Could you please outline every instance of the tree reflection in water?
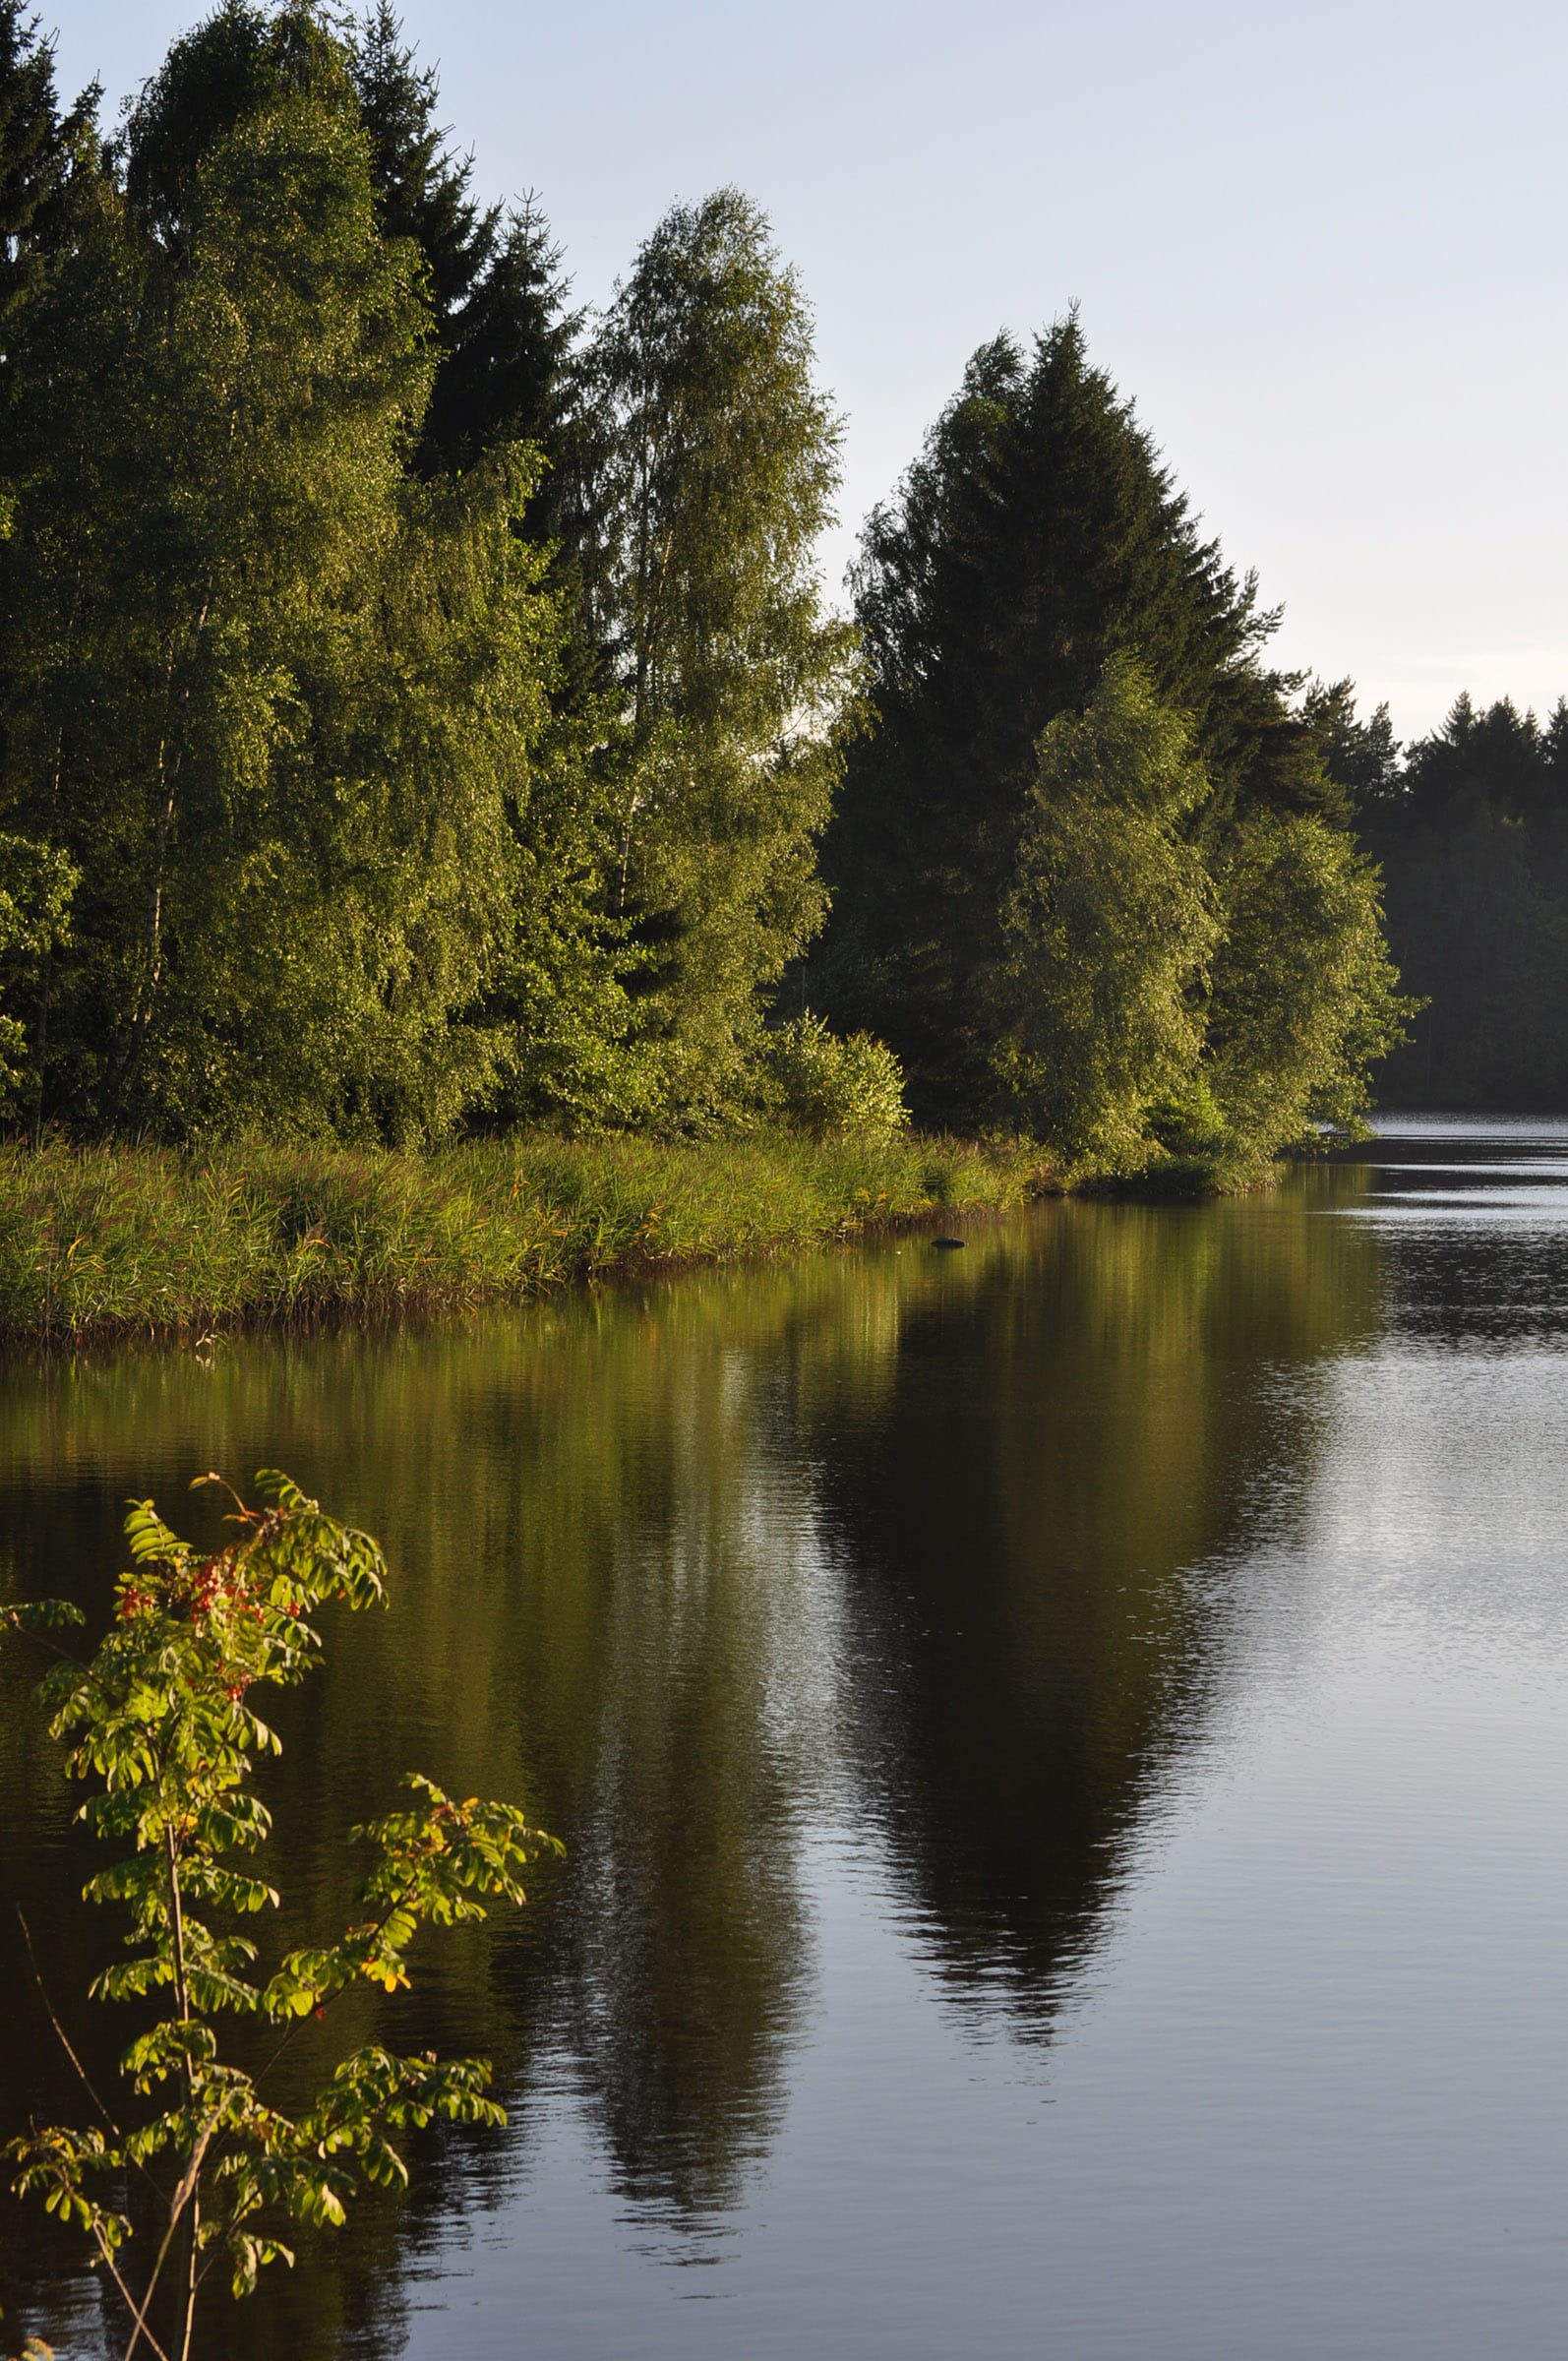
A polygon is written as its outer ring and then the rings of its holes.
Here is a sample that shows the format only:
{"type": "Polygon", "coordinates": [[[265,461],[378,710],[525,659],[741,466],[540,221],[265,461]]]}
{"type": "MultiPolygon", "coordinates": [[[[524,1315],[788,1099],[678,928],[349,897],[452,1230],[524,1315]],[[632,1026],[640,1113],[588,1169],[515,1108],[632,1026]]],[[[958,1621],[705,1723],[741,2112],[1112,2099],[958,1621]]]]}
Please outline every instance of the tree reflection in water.
{"type": "MultiPolygon", "coordinates": [[[[1267,1369],[1339,1350],[1378,1317],[1377,1241],[1357,1224],[1303,1221],[1296,1203],[1179,1210],[1070,1203],[972,1233],[966,1255],[938,1255],[922,1241],[595,1297],[410,1335],[231,1342],[208,1369],[178,1352],[131,1353],[14,1373],[0,1416],[7,1591],[105,1596],[120,1502],[130,1490],[171,1493],[195,1470],[279,1464],[386,1544],[396,1582],[386,1623],[344,1634],[314,1688],[290,1700],[272,1798],[303,1923],[339,1908],[352,1872],[339,1832],[382,1803],[407,1761],[454,1788],[519,1795],[571,1847],[535,1910],[438,1952],[390,2028],[398,2044],[491,2052],[513,2122],[505,2140],[430,2143],[407,2204],[379,2204],[224,2326],[233,2355],[394,2353],[421,2270],[530,2166],[535,2093],[567,2085],[597,2130],[612,2189],[665,2224],[710,2225],[744,2197],[783,2119],[794,2046],[812,2023],[814,1940],[802,1852],[814,1828],[869,1827],[891,1866],[928,1957],[953,1992],[1004,1997],[1015,2023],[1041,2028],[1116,1888],[1119,1855],[1163,1761],[1198,1729],[1226,1638],[1183,1575],[1243,1544],[1279,1452],[1267,1369]]],[[[15,1676],[0,1705],[0,1873],[7,1893],[49,1903],[60,1988],[79,1996],[96,1951],[59,1893],[81,1882],[67,1804],[15,1676]]],[[[4,2132],[26,2107],[72,2107],[8,1928],[1,1936],[4,2132]]],[[[0,2296],[11,2318],[61,2314],[63,2251],[0,2207],[0,2296]]],[[[105,2012],[75,2007],[102,2072],[125,2034],[105,2012]]]]}

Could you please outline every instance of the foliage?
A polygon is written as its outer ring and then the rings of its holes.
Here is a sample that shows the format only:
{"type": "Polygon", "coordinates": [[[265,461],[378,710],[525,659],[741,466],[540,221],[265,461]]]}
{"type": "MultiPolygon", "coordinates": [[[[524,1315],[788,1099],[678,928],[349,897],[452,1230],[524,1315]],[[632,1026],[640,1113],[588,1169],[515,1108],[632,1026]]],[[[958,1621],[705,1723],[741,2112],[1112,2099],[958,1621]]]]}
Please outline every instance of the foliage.
{"type": "Polygon", "coordinates": [[[1202,991],[1218,933],[1213,894],[1200,853],[1181,828],[1209,792],[1182,720],[1159,699],[1146,676],[1126,658],[1110,663],[1084,713],[1059,717],[1041,735],[1036,781],[1002,916],[1005,952],[996,986],[997,1067],[1018,1117],[1057,1148],[1070,1170],[1130,1173],[1149,1163],[1151,1111],[1191,1084],[1203,1043],[1202,991]]]}
{"type": "Polygon", "coordinates": [[[1348,810],[1362,818],[1400,794],[1400,746],[1394,736],[1389,707],[1382,702],[1365,721],[1357,716],[1354,682],[1347,678],[1331,683],[1309,681],[1301,700],[1300,717],[1320,763],[1343,792],[1348,810]]]}
{"type": "Polygon", "coordinates": [[[0,385],[4,380],[16,329],[51,252],[66,232],[66,193],[73,155],[86,134],[98,98],[95,86],[65,116],[60,115],[54,87],[53,43],[40,37],[36,20],[27,13],[26,0],[0,0],[0,385]]]}
{"type": "MultiPolygon", "coordinates": [[[[82,239],[37,306],[14,567],[7,794],[31,832],[64,847],[82,873],[74,956],[56,963],[43,1106],[86,1128],[141,1124],[178,1133],[278,1114],[292,1128],[399,1135],[442,1129],[483,1091],[506,1046],[465,1019],[523,924],[518,868],[551,849],[551,829],[535,830],[529,758],[545,728],[557,624],[533,557],[510,530],[533,478],[522,460],[500,461],[457,489],[419,491],[403,468],[430,376],[412,251],[381,236],[364,137],[343,89],[287,91],[174,170],[166,153],[170,108],[154,91],[131,125],[128,187],[147,187],[143,213],[96,183],[82,239]]],[[[531,955],[552,969],[548,922],[531,955]]]]}
{"type": "Polygon", "coordinates": [[[1568,708],[1560,703],[1544,724],[1504,698],[1483,709],[1462,696],[1439,730],[1411,746],[1363,801],[1364,825],[1385,874],[1390,940],[1408,982],[1429,1002],[1410,1045],[1391,1059],[1383,1088],[1395,1104],[1558,1108],[1568,1093],[1568,708]]]}
{"type": "Polygon", "coordinates": [[[898,1062],[884,1045],[864,1032],[845,1037],[834,1034],[822,1019],[808,1011],[762,1034],[757,1053],[760,1112],[799,1131],[817,1138],[889,1139],[909,1122],[898,1062]]]}
{"type": "Polygon", "coordinates": [[[1363,1118],[1369,1103],[1368,1066],[1398,1045],[1419,1001],[1398,994],[1398,978],[1383,941],[1379,878],[1348,833],[1313,814],[1255,814],[1232,836],[1217,867],[1224,916],[1222,944],[1214,962],[1206,1077],[1237,1151],[1260,1169],[1282,1150],[1315,1146],[1321,1123],[1355,1137],[1365,1136],[1363,1118]]]}
{"type": "Polygon", "coordinates": [[[1347,830],[1317,810],[1277,811],[1264,804],[1217,817],[1211,784],[1193,753],[1190,728],[1128,658],[1112,660],[1083,713],[1061,717],[1041,736],[1037,780],[1002,919],[1006,949],[993,986],[995,1060],[1011,1115],[1051,1142],[1070,1173],[1087,1178],[1154,1172],[1175,1156],[1238,1181],[1261,1175],[1280,1152],[1316,1144],[1322,1123],[1357,1134],[1368,1100],[1367,1067],[1397,1043],[1414,1004],[1401,997],[1382,938],[1378,876],[1347,830]]]}
{"type": "Polygon", "coordinates": [[[828,816],[852,673],[853,633],[821,612],[814,552],[839,481],[839,424],[813,383],[812,320],[795,272],[781,264],[762,214],[736,189],[723,189],[697,207],[675,207],[639,251],[589,353],[575,499],[585,630],[604,651],[625,730],[611,901],[651,954],[642,984],[661,1056],[665,1106],[697,1116],[725,1102],[759,1014],[759,997],[818,928],[824,908],[814,844],[828,816]]]}
{"type": "Polygon", "coordinates": [[[19,980],[35,988],[40,967],[66,938],[69,907],[78,879],[70,862],[59,852],[21,836],[0,833],[0,975],[6,982],[0,1004],[0,1109],[21,1079],[29,1049],[24,1021],[9,1012],[22,997],[19,980]]]}
{"type": "MultiPolygon", "coordinates": [[[[372,151],[372,168],[388,236],[415,240],[424,264],[438,356],[431,400],[422,422],[416,455],[421,472],[462,470],[505,443],[521,440],[554,452],[566,403],[569,357],[580,318],[567,310],[558,250],[532,198],[509,213],[500,205],[481,207],[472,194],[473,158],[453,152],[438,120],[439,90],[435,70],[419,67],[390,0],[380,0],[348,32],[349,65],[372,151]]],[[[547,481],[543,507],[552,505],[547,481]]]]}
{"type": "Polygon", "coordinates": [[[17,2357],[17,2361],[55,2361],[55,2349],[39,2338],[30,2334],[25,2339],[21,2352],[17,2357]]]}
{"type": "Polygon", "coordinates": [[[359,1915],[336,1942],[293,1950],[265,1982],[255,1974],[256,1943],[231,1929],[277,1906],[278,1896],[250,1865],[271,1833],[271,1815],[250,1785],[256,1759],[279,1747],[252,1701],[257,1688],[297,1683],[319,1658],[322,1637],[307,1616],[332,1599],[361,1609],[384,1600],[384,1562],[372,1540],[330,1519],[283,1476],[261,1477],[267,1507],[234,1506],[235,1539],[210,1554],[175,1537],[148,1500],[134,1504],[126,1524],[134,1565],[116,1586],[114,1622],[88,1664],[66,1656],[53,1637],[81,1615],[56,1602],[7,1611],[11,1628],[37,1634],[59,1659],[40,1691],[72,1775],[92,1786],[80,1815],[98,1838],[129,1850],[88,1884],[88,1899],[128,1910],[127,1958],[104,1968],[91,1988],[98,1999],[162,2004],[171,2012],[138,2031],[121,2063],[138,2106],[124,2124],[105,2106],[91,2128],[38,2124],[13,2145],[17,2187],[86,2235],[132,2316],[127,2356],[145,2341],[158,2355],[190,2354],[199,2294],[214,2268],[227,2269],[236,2295],[250,2293],[268,2263],[292,2260],[284,2226],[338,2226],[357,2185],[407,2181],[394,2138],[433,2119],[499,2124],[485,2061],[395,2056],[377,2043],[355,2048],[309,2106],[289,2117],[265,2094],[293,2028],[362,1981],[392,1992],[407,1982],[406,1952],[420,1927],[480,1919],[490,1899],[521,1904],[526,1866],[557,1846],[512,1805],[451,1798],[426,1778],[409,1777],[406,1806],[353,1833],[376,1856],[358,1892],[359,1915]],[[260,2074],[223,2056],[217,2027],[224,2012],[283,2028],[260,2074]],[[144,2230],[154,2251],[138,2269],[133,2239],[144,2230]]]}
{"type": "Polygon", "coordinates": [[[917,1119],[971,1124],[984,1118],[995,1082],[986,979],[1005,956],[1002,914],[1031,802],[1040,732],[1057,716],[1085,706],[1109,657],[1134,654],[1160,694],[1191,718],[1199,757],[1232,782],[1260,735],[1249,709],[1261,699],[1268,719],[1279,701],[1249,668],[1272,620],[1257,613],[1250,583],[1236,581],[1205,540],[1131,407],[1090,360],[1079,322],[1069,316],[1026,351],[1008,335],[981,348],[892,503],[872,515],[853,580],[879,728],[851,747],[840,808],[823,852],[836,905],[812,987],[834,1021],[868,1025],[891,1044],[907,1070],[917,1119]]]}
{"type": "MultiPolygon", "coordinates": [[[[311,0],[227,0],[177,41],[105,147],[87,101],[61,114],[47,43],[0,0],[0,835],[36,874],[0,885],[0,1058],[13,1126],[193,1143],[263,1127],[298,1138],[420,1147],[480,1125],[721,1133],[768,1107],[807,1131],[888,1126],[907,1092],[921,1120],[975,1128],[995,1117],[1066,1123],[1054,1149],[1124,1163],[1167,1098],[1200,1000],[1196,934],[1162,982],[1157,944],[1120,938],[1162,904],[1158,866],[1203,864],[1243,939],[1269,947],[1236,897],[1278,886],[1285,846],[1350,927],[1352,804],[1387,831],[1405,807],[1387,714],[1357,723],[1349,683],[1303,685],[1263,666],[1272,618],[1202,534],[1154,445],[1067,317],[1026,348],[1004,334],[979,350],[893,502],[870,518],[854,578],[857,624],[824,611],[815,554],[839,485],[840,422],[815,383],[811,309],[756,205],[733,187],[668,212],[588,335],[539,212],[483,205],[391,0],[347,19],[311,0]],[[1085,713],[1122,661],[1189,731],[1198,800],[1142,819],[1072,794],[1052,814],[1039,799],[1040,734],[1085,713]],[[1093,1028],[1134,1004],[1145,951],[1142,1041],[1093,1028]],[[1070,918],[1053,877],[1080,857],[1085,899],[1070,918]],[[824,1023],[775,1021],[809,997],[824,1023]]],[[[1338,1086],[1259,1094],[1236,1059],[1287,1053],[1251,1003],[1292,987],[1277,957],[1248,982],[1230,960],[1208,1012],[1229,1046],[1229,1122],[1256,1121],[1259,1156],[1293,1108],[1338,1086]]],[[[1325,1024],[1354,1066],[1387,1036],[1371,954],[1341,966],[1372,999],[1325,1024]]],[[[1520,928],[1533,989],[1554,958],[1547,909],[1520,928]]]]}
{"type": "Polygon", "coordinates": [[[885,1138],[727,1137],[686,1145],[619,1135],[585,1141],[516,1134],[452,1148],[432,1157],[242,1141],[199,1158],[148,1147],[76,1150],[48,1141],[38,1153],[0,1146],[0,1336],[46,1341],[120,1333],[185,1332],[197,1338],[239,1324],[469,1307],[489,1300],[525,1298],[603,1273],[807,1244],[951,1208],[1013,1206],[1055,1179],[1050,1161],[1028,1144],[917,1138],[901,1130],[885,1138]]]}

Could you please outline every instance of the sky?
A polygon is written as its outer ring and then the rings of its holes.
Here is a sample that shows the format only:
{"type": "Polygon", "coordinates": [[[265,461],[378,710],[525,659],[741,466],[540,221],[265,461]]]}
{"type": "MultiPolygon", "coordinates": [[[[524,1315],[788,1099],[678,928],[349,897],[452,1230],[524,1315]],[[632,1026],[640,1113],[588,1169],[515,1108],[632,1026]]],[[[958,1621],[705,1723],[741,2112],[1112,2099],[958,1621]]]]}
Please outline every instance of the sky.
{"type": "MultiPolygon", "coordinates": [[[[762,204],[815,309],[820,375],[846,415],[843,522],[822,553],[835,593],[864,513],[893,488],[977,345],[1004,326],[1027,335],[1077,302],[1092,356],[1117,380],[1234,567],[1257,570],[1264,602],[1285,606],[1277,661],[1356,683],[1364,707],[1387,699],[1402,739],[1435,728],[1459,692],[1547,708],[1568,689],[1568,305],[1563,302],[1568,151],[1561,128],[1568,8],[1522,0],[1459,7],[1442,0],[790,0],[789,7],[700,0],[611,0],[546,8],[507,0],[406,0],[405,30],[441,76],[443,107],[487,195],[537,194],[563,245],[578,301],[601,303],[668,204],[734,181],[762,204]]],[[[100,78],[110,117],[201,10],[198,0],[37,0],[57,33],[61,88],[100,78]]]]}

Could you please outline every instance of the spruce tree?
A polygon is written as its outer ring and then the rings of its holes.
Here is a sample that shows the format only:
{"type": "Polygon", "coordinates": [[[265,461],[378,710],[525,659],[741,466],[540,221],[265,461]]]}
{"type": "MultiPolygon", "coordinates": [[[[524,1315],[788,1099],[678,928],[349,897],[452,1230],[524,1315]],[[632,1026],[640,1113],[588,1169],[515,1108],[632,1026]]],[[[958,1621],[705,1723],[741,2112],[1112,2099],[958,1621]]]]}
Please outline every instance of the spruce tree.
{"type": "Polygon", "coordinates": [[[1506,697],[1484,707],[1461,695],[1440,728],[1411,746],[1391,781],[1363,805],[1369,839],[1386,872],[1391,943],[1414,989],[1429,999],[1412,1046],[1395,1060],[1387,1077],[1397,1103],[1466,1107],[1556,1108],[1568,1085],[1568,710],[1560,703],[1544,725],[1506,697]]]}
{"type": "Polygon", "coordinates": [[[920,1116],[969,1124],[988,1112],[992,1072],[982,980],[999,955],[998,915],[1014,863],[1042,730],[1056,715],[1085,705],[1109,657],[1134,653],[1157,692],[1192,717],[1201,757],[1235,731],[1239,683],[1270,622],[1200,532],[1131,408],[1089,359],[1078,319],[1069,315],[1027,350],[1004,334],[980,350],[894,500],[870,518],[852,579],[880,728],[851,749],[838,815],[823,852],[836,911],[814,987],[835,1015],[884,1034],[903,1059],[920,1116]]]}
{"type": "Polygon", "coordinates": [[[1364,722],[1357,715],[1355,683],[1349,677],[1329,684],[1313,679],[1305,688],[1300,714],[1325,771],[1343,793],[1348,811],[1362,819],[1394,806],[1403,792],[1399,742],[1395,740],[1388,703],[1381,703],[1364,722]]]}
{"type": "Polygon", "coordinates": [[[1000,930],[1036,775],[1036,745],[1049,723],[1089,705],[1109,660],[1134,657],[1155,696],[1181,715],[1210,790],[1186,824],[1213,851],[1252,810],[1344,818],[1346,794],[1324,768],[1309,722],[1291,700],[1300,683],[1266,670],[1259,654],[1278,618],[1259,609],[1253,579],[1236,577],[1198,524],[1132,407],[1090,360],[1079,322],[1069,315],[1026,350],[1007,334],[981,348],[893,501],[871,516],[853,578],[879,730],[851,748],[838,814],[823,850],[835,915],[811,978],[814,995],[841,1022],[870,1025],[901,1055],[921,1118],[967,1125],[996,1113],[989,978],[1005,955],[1000,930]]]}
{"type": "Polygon", "coordinates": [[[73,158],[93,122],[99,91],[93,84],[67,114],[60,113],[55,90],[53,42],[41,38],[36,19],[26,14],[22,0],[0,0],[0,364],[11,348],[29,291],[36,285],[45,255],[60,241],[68,214],[67,189],[73,158]]]}
{"type": "MultiPolygon", "coordinates": [[[[569,310],[559,249],[531,196],[514,209],[481,205],[473,193],[473,157],[455,152],[439,118],[439,85],[435,70],[420,67],[390,0],[383,0],[351,30],[350,57],[388,235],[413,239],[425,261],[437,347],[436,379],[417,447],[417,463],[425,473],[465,468],[503,442],[525,439],[555,456],[562,425],[567,367],[580,318],[569,310]]],[[[536,505],[539,523],[553,514],[554,489],[547,477],[536,505]]]]}

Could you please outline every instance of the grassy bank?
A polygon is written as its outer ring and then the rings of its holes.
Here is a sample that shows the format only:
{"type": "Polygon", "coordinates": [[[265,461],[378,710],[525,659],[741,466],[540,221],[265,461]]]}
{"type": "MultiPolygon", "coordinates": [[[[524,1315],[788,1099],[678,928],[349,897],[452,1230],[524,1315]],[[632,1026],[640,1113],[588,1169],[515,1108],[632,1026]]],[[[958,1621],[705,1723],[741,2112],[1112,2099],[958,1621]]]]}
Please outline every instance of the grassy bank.
{"type": "Polygon", "coordinates": [[[1038,1151],[910,1137],[879,1147],[729,1141],[681,1146],[626,1138],[586,1142],[512,1137],[460,1146],[432,1156],[245,1144],[196,1157],[155,1149],[0,1148],[0,1337],[38,1341],[452,1308],[531,1296],[577,1278],[801,1245],[954,1213],[1018,1205],[1052,1180],[1038,1151]]]}

